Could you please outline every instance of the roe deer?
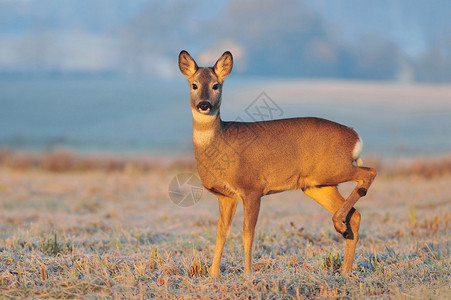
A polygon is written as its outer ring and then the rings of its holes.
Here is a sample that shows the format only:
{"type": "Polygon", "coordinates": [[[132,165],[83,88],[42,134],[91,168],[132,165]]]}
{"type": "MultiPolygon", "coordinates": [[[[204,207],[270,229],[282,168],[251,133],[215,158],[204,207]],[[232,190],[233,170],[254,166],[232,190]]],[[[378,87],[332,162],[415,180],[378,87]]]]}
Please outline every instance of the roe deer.
{"type": "Polygon", "coordinates": [[[251,272],[254,231],[260,208],[261,197],[268,194],[297,189],[301,189],[308,195],[333,214],[332,220],[336,231],[346,237],[346,246],[342,272],[343,276],[352,270],[360,222],[360,214],[352,207],[366,193],[376,175],[376,169],[361,167],[359,156],[363,145],[359,136],[353,129],[325,119],[308,117],[256,122],[225,122],[220,119],[220,109],[224,79],[232,71],[233,59],[230,52],[225,52],[217,61],[213,67],[198,67],[194,59],[185,50],[179,53],[179,68],[186,77],[190,87],[190,100],[193,122],[193,145],[199,175],[203,186],[217,197],[219,202],[219,214],[216,237],[216,247],[210,272],[213,277],[220,273],[220,262],[224,245],[237,204],[238,200],[242,201],[244,214],[243,239],[245,257],[244,268],[246,273],[251,272]],[[357,182],[356,187],[345,201],[337,189],[338,184],[350,181],[357,182]]]}

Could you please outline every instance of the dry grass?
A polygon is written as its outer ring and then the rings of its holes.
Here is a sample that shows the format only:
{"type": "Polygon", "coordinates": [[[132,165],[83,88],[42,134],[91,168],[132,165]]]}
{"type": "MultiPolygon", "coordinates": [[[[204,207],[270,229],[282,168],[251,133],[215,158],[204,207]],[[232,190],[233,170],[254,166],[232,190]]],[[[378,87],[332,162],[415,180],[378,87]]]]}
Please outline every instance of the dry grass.
{"type": "MultiPolygon", "coordinates": [[[[241,229],[243,209],[239,206],[226,246],[221,268],[222,275],[217,281],[207,276],[213,255],[218,208],[215,198],[206,195],[195,207],[181,208],[169,202],[167,188],[173,176],[194,167],[188,163],[124,167],[134,159],[125,159],[115,168],[105,168],[105,163],[93,162],[88,169],[75,162],[86,158],[70,155],[66,168],[45,167],[42,157],[35,157],[33,161],[19,167],[11,163],[18,154],[2,152],[0,164],[0,293],[2,298],[28,297],[33,298],[240,298],[294,298],[430,298],[445,299],[450,297],[449,286],[451,270],[449,244],[451,193],[449,171],[429,175],[382,172],[365,198],[360,200],[357,207],[362,214],[361,237],[352,274],[347,280],[337,272],[344,254],[344,240],[334,232],[330,214],[300,192],[288,192],[264,197],[254,246],[254,274],[243,275],[241,229]]],[[[352,186],[344,185],[341,190],[348,192],[352,186]]]]}
{"type": "Polygon", "coordinates": [[[99,171],[110,172],[132,170],[142,172],[146,172],[164,169],[193,169],[195,163],[193,159],[184,157],[173,159],[161,158],[153,159],[149,159],[145,157],[123,157],[107,155],[82,155],[66,150],[59,150],[37,154],[22,152],[14,152],[6,148],[0,149],[0,167],[4,167],[17,170],[41,170],[55,172],[74,172],[99,171]]]}
{"type": "MultiPolygon", "coordinates": [[[[18,152],[0,148],[0,167],[16,170],[40,170],[54,172],[86,172],[91,171],[114,172],[134,171],[137,172],[152,172],[166,170],[185,170],[189,171],[195,169],[195,162],[192,156],[173,158],[157,158],[151,159],[144,157],[125,157],[102,155],[82,155],[66,150],[60,150],[38,154],[18,152]]],[[[375,167],[378,171],[379,176],[383,176],[391,178],[396,177],[408,177],[412,176],[417,177],[431,178],[440,177],[451,175],[451,155],[446,156],[427,158],[426,157],[392,161],[394,160],[383,161],[378,157],[372,156],[365,158],[365,165],[375,167]]]]}
{"type": "Polygon", "coordinates": [[[364,160],[365,165],[372,166],[378,170],[378,174],[388,178],[411,177],[420,177],[430,179],[451,175],[451,154],[439,157],[418,157],[409,159],[384,161],[377,157],[369,157],[364,160]]]}

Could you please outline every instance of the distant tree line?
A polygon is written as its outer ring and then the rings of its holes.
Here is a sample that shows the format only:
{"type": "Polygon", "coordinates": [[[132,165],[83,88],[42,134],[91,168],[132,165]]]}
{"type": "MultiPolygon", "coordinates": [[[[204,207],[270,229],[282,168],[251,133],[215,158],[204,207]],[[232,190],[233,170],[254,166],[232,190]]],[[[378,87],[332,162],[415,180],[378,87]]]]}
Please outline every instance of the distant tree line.
{"type": "Polygon", "coordinates": [[[243,75],[258,76],[334,78],[436,82],[451,82],[451,33],[446,41],[439,39],[430,43],[429,47],[423,54],[413,58],[404,53],[396,41],[374,34],[361,35],[354,42],[345,42],[340,37],[340,32],[330,24],[318,13],[302,1],[294,0],[286,0],[282,2],[274,0],[252,0],[248,1],[230,0],[222,11],[216,15],[199,21],[191,20],[196,14],[196,2],[190,4],[180,1],[165,3],[153,3],[130,23],[124,34],[128,42],[130,54],[138,69],[143,64],[138,60],[141,53],[145,57],[149,51],[157,51],[164,57],[174,56],[174,49],[186,48],[187,44],[198,54],[211,59],[227,48],[235,50],[238,67],[235,71],[243,75]],[[171,18],[167,19],[170,11],[171,18]]]}
{"type": "MultiPolygon", "coordinates": [[[[235,73],[245,76],[332,78],[434,82],[451,82],[451,21],[444,22],[451,7],[449,0],[426,1],[422,0],[369,2],[356,0],[330,0],[323,2],[329,10],[338,7],[349,14],[349,8],[359,6],[359,15],[345,26],[358,26],[364,22],[369,8],[378,8],[372,15],[378,17],[385,9],[398,11],[394,18],[397,23],[403,22],[405,17],[412,25],[412,36],[428,36],[423,51],[414,55],[406,53],[400,41],[384,33],[391,27],[387,24],[375,23],[376,30],[367,33],[368,26],[351,40],[343,37],[342,25],[331,22],[328,17],[313,8],[313,0],[240,0],[220,1],[213,3],[203,0],[140,1],[142,7],[138,13],[121,21],[117,21],[121,8],[125,10],[129,5],[121,0],[82,2],[68,0],[60,2],[46,1],[47,5],[53,5],[56,13],[51,14],[41,7],[40,1],[28,2],[30,14],[39,8],[39,12],[28,25],[25,37],[12,39],[0,38],[0,74],[10,72],[49,73],[77,73],[110,74],[123,73],[135,75],[140,74],[171,77],[178,73],[175,60],[180,49],[187,49],[203,63],[210,63],[225,50],[231,50],[236,60],[235,73]],[[81,20],[70,8],[75,6],[80,12],[93,7],[81,20]],[[431,19],[433,11],[441,13],[437,21],[431,19]],[[216,10],[211,10],[211,5],[218,6],[216,10]],[[62,10],[64,17],[57,17],[62,10]]],[[[0,16],[7,20],[9,14],[4,9],[0,16]]]]}

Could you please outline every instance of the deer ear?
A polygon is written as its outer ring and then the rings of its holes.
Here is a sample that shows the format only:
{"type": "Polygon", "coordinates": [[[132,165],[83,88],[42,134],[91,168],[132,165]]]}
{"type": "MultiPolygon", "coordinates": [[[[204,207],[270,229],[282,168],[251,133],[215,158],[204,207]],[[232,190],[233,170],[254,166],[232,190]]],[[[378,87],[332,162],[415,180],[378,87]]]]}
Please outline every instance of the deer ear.
{"type": "Polygon", "coordinates": [[[198,67],[195,61],[186,50],[182,50],[179,55],[178,62],[180,70],[188,79],[191,78],[198,69],[198,67]]]}
{"type": "Polygon", "coordinates": [[[213,67],[216,74],[221,82],[224,80],[227,75],[229,75],[232,69],[233,65],[233,59],[232,54],[228,51],[226,51],[218,60],[213,67]]]}

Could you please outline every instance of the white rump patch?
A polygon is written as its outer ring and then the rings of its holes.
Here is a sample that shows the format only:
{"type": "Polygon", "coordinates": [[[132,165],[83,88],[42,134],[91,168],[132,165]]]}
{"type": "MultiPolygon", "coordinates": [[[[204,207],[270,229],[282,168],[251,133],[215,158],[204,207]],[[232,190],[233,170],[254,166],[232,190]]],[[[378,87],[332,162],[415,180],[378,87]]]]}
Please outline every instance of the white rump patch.
{"type": "Polygon", "coordinates": [[[353,150],[352,155],[353,160],[360,166],[363,163],[361,159],[360,160],[360,155],[362,151],[363,147],[363,143],[359,135],[359,139],[356,143],[353,150]]]}

